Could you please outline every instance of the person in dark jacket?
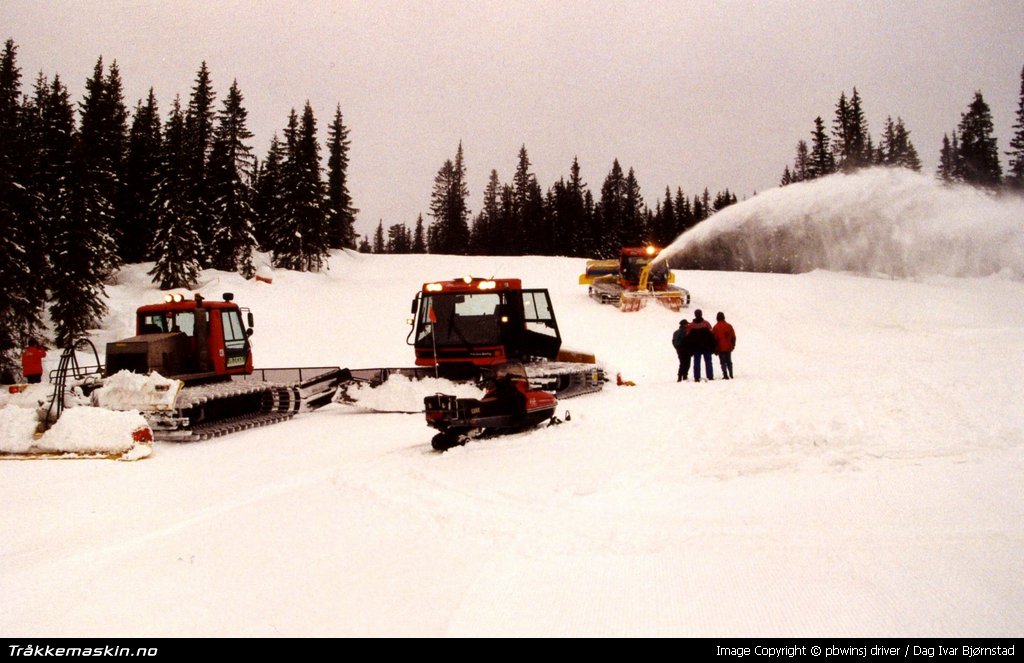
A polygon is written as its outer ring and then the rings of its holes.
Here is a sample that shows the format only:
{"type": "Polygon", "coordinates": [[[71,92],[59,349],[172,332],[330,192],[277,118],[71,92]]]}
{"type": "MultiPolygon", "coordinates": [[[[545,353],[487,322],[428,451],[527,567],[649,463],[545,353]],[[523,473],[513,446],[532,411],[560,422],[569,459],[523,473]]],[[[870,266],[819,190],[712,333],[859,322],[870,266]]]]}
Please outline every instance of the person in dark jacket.
{"type": "Polygon", "coordinates": [[[677,382],[687,380],[691,362],[692,350],[689,343],[686,338],[688,320],[682,319],[677,330],[673,333],[672,340],[672,345],[676,350],[679,362],[677,374],[677,382]]]}
{"type": "Polygon", "coordinates": [[[717,321],[712,330],[716,343],[716,352],[719,356],[723,377],[725,379],[733,379],[733,368],[731,356],[736,344],[736,335],[733,326],[725,321],[725,316],[723,312],[718,312],[716,318],[717,321]]]}
{"type": "Polygon", "coordinates": [[[708,380],[714,380],[712,357],[715,347],[715,340],[710,323],[702,318],[702,310],[698,309],[694,312],[695,318],[687,327],[687,336],[693,355],[693,369],[695,382],[701,382],[701,360],[703,359],[708,380]]]}

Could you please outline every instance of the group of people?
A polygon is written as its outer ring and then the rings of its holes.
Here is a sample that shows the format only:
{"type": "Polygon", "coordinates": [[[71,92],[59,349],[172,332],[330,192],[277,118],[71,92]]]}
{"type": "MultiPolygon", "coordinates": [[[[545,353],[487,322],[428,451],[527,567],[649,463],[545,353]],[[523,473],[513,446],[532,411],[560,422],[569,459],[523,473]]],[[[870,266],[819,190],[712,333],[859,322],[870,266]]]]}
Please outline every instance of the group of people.
{"type": "Polygon", "coordinates": [[[732,353],[736,344],[736,336],[734,328],[725,319],[724,313],[718,311],[714,327],[704,318],[701,310],[697,308],[694,312],[694,319],[691,323],[685,319],[681,320],[672,337],[672,344],[676,350],[679,361],[677,376],[677,382],[687,380],[692,359],[694,382],[701,382],[701,363],[703,362],[708,381],[714,379],[712,355],[717,354],[720,360],[721,370],[724,379],[733,379],[732,353]]]}

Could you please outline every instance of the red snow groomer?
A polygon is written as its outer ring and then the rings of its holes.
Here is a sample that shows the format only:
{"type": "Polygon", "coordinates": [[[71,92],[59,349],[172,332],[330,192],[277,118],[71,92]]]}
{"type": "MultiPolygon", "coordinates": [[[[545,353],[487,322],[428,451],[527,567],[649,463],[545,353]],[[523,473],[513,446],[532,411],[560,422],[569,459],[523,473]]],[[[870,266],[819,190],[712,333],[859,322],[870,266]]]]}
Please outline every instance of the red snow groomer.
{"type": "Polygon", "coordinates": [[[434,450],[443,451],[478,438],[518,432],[535,427],[546,421],[551,425],[562,422],[554,416],[558,401],[554,395],[543,390],[531,388],[523,365],[514,363],[505,365],[496,370],[483,398],[459,398],[453,395],[437,394],[425,397],[424,401],[426,421],[429,426],[440,431],[431,439],[434,450]]]}
{"type": "Polygon", "coordinates": [[[523,289],[520,279],[481,279],[467,276],[463,278],[425,283],[412,303],[413,327],[407,340],[414,347],[417,367],[432,367],[439,377],[455,380],[471,380],[484,377],[483,372],[513,362],[522,364],[531,386],[553,392],[564,398],[600,390],[605,377],[593,355],[564,350],[553,306],[547,289],[523,289]]]}

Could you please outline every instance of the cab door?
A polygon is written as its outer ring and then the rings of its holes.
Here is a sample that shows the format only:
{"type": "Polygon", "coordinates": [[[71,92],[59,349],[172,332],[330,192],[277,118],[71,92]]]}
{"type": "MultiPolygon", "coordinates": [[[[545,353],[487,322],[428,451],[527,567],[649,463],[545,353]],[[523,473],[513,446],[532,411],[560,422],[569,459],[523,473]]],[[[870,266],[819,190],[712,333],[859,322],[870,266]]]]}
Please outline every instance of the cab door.
{"type": "Polygon", "coordinates": [[[226,373],[250,373],[252,369],[251,352],[246,331],[242,324],[240,313],[237,309],[221,310],[221,318],[224,341],[224,363],[226,373]]]}

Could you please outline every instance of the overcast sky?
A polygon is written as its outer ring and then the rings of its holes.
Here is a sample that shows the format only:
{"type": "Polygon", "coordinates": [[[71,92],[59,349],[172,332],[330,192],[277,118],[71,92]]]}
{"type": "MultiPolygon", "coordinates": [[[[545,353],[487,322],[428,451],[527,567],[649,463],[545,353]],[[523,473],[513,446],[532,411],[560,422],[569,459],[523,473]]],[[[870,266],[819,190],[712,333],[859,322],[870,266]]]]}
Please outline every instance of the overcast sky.
{"type": "Polygon", "coordinates": [[[978,89],[992,109],[1000,151],[1007,150],[1019,98],[1024,54],[1024,1],[857,1],[645,1],[341,2],[1,0],[0,38],[14,38],[26,91],[39,71],[60,75],[78,101],[98,56],[119,64],[130,108],[153,86],[164,118],[177,93],[186,102],[201,61],[208,62],[219,105],[234,78],[244,94],[256,156],[264,158],[273,132],[281,133],[290,110],[311,101],[323,136],[337,103],[351,132],[350,190],[360,211],[356,231],[370,234],[379,221],[412,225],[420,212],[427,218],[433,176],[462,140],[470,183],[470,207],[475,214],[492,167],[504,183],[511,180],[520,146],[525,144],[542,188],[566,174],[575,155],[595,196],[614,159],[634,170],[650,207],[669,185],[692,195],[708,187],[712,194],[728,187],[741,198],[776,185],[800,138],[808,138],[817,114],[830,126],[839,93],[859,89],[873,137],[880,136],[887,115],[902,117],[928,172],[934,171],[943,133],[951,133],[978,89]]]}

